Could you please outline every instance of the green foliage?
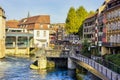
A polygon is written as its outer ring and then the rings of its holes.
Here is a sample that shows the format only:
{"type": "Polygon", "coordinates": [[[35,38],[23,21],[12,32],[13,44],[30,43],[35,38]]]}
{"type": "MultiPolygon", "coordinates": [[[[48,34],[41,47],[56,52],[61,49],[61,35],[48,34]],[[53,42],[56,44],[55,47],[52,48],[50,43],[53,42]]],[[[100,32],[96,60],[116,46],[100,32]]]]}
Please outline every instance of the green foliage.
{"type": "Polygon", "coordinates": [[[66,28],[67,33],[72,34],[79,32],[78,31],[78,27],[79,29],[78,25],[78,21],[75,9],[73,8],[75,7],[71,7],[68,13],[66,20],[66,25],[65,30],[66,28]]]}
{"type": "Polygon", "coordinates": [[[120,54],[114,54],[110,55],[106,55],[105,58],[106,59],[111,62],[115,64],[120,66],[120,54]]]}
{"type": "Polygon", "coordinates": [[[78,34],[81,38],[83,35],[83,26],[82,24],[79,28],[78,33],[78,34]]]}
{"type": "Polygon", "coordinates": [[[90,43],[88,43],[88,40],[84,40],[84,42],[82,44],[82,54],[85,56],[90,57],[91,55],[90,51],[87,49],[90,47],[90,43]]]}
{"type": "Polygon", "coordinates": [[[78,20],[79,20],[79,24],[78,22],[79,26],[79,28],[78,33],[81,38],[83,34],[83,22],[88,15],[88,13],[83,6],[80,6],[77,10],[76,12],[78,20]]]}
{"type": "Polygon", "coordinates": [[[93,15],[96,13],[94,11],[90,11],[88,14],[88,16],[93,15]]]}
{"type": "Polygon", "coordinates": [[[88,13],[83,6],[80,6],[76,11],[77,17],[79,21],[78,25],[79,24],[80,27],[87,16],[88,14],[88,13]]]}
{"type": "Polygon", "coordinates": [[[82,33],[83,29],[82,31],[83,26],[82,28],[83,22],[87,16],[88,14],[84,7],[82,6],[80,6],[76,11],[74,7],[72,7],[70,8],[68,13],[67,16],[66,21],[66,25],[65,30],[66,28],[67,33],[72,34],[80,34],[78,35],[82,36],[82,33]]]}

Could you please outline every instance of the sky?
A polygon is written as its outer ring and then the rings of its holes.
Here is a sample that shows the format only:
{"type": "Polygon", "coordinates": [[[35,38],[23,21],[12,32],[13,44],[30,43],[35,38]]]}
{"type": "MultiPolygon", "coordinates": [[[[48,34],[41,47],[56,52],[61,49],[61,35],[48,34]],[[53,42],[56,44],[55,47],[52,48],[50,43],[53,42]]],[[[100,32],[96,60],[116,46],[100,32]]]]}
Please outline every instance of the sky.
{"type": "Polygon", "coordinates": [[[7,19],[5,20],[14,20],[12,19],[19,20],[23,18],[26,18],[28,14],[29,11],[30,15],[30,16],[43,15],[50,15],[51,24],[52,23],[64,23],[66,19],[68,11],[69,11],[70,7],[74,7],[76,9],[80,7],[81,6],[82,6],[88,11],[92,10],[94,11],[100,7],[104,1],[105,0],[0,0],[0,6],[4,9],[7,19]]]}

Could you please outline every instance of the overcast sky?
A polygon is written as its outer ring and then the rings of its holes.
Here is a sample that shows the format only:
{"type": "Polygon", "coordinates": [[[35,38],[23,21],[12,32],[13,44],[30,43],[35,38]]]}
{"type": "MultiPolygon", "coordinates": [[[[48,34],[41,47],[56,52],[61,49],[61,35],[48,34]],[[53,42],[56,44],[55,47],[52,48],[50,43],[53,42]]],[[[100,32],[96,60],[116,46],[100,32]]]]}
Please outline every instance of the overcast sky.
{"type": "Polygon", "coordinates": [[[103,0],[0,0],[0,5],[5,11],[5,13],[8,21],[9,20],[14,19],[19,20],[23,18],[27,17],[29,11],[31,17],[32,16],[39,15],[43,15],[45,14],[50,15],[51,21],[51,23],[64,23],[68,12],[69,8],[73,6],[73,7],[78,8],[80,6],[84,6],[85,9],[86,7],[87,11],[93,10],[95,11],[98,7],[99,9],[100,5],[105,1],[103,0]]]}

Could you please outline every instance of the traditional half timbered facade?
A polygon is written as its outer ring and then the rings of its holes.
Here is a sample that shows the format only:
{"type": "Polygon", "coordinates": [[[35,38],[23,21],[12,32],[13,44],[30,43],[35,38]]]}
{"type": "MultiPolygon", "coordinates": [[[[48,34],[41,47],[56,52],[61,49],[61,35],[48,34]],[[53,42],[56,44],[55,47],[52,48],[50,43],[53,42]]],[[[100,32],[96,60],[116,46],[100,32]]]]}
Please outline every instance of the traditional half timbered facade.
{"type": "Polygon", "coordinates": [[[105,11],[104,10],[106,21],[105,26],[106,24],[106,45],[107,43],[106,47],[110,50],[108,50],[108,53],[116,54],[114,53],[120,53],[120,1],[118,0],[111,0],[108,4],[105,11]]]}

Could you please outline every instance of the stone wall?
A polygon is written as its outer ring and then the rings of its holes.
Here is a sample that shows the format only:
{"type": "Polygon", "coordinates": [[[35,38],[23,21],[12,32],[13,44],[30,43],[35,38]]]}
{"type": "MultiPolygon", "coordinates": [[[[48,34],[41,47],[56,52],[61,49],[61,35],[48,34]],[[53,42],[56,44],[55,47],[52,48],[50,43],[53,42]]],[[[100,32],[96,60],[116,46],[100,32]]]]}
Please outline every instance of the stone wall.
{"type": "Polygon", "coordinates": [[[38,65],[39,69],[46,69],[47,67],[47,60],[45,56],[40,56],[38,60],[38,65]]]}
{"type": "Polygon", "coordinates": [[[68,59],[68,69],[76,69],[76,66],[74,62],[69,58],[68,59]]]}
{"type": "Polygon", "coordinates": [[[4,46],[5,41],[4,40],[0,40],[0,58],[3,58],[5,55],[5,44],[4,46]]]}
{"type": "Polygon", "coordinates": [[[0,7],[0,58],[6,57],[5,56],[5,21],[6,17],[5,19],[5,14],[4,10],[0,7]]]}
{"type": "Polygon", "coordinates": [[[29,48],[19,48],[15,47],[17,48],[7,48],[5,51],[6,54],[11,55],[25,55],[29,54],[29,48]]]}

